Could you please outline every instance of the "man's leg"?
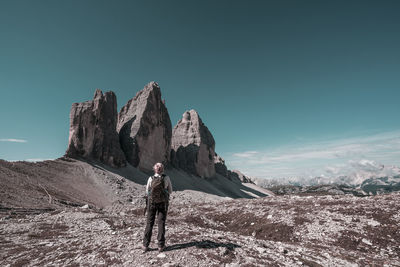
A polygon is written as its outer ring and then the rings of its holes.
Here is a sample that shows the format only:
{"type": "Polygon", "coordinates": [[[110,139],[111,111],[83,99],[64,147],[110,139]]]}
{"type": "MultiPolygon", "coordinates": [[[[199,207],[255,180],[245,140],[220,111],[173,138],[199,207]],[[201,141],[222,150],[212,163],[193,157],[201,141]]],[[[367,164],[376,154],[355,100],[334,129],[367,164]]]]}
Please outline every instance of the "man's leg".
{"type": "Polygon", "coordinates": [[[156,212],[156,208],[154,204],[151,204],[149,203],[147,212],[146,225],[144,237],[143,241],[143,245],[144,247],[148,247],[150,243],[151,239],[153,226],[155,221],[156,212]]]}
{"type": "Polygon", "coordinates": [[[158,214],[157,218],[158,228],[158,237],[157,235],[158,244],[159,248],[163,248],[165,245],[165,224],[167,215],[168,205],[167,203],[160,203],[162,204],[158,204],[158,214]]]}

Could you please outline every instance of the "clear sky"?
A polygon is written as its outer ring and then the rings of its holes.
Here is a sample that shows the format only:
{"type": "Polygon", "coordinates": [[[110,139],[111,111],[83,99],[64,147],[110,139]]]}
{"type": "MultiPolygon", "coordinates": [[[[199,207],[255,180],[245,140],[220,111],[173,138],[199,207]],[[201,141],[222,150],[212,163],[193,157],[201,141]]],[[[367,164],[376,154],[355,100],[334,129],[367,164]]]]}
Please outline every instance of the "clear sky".
{"type": "Polygon", "coordinates": [[[356,162],[399,165],[400,147],[400,1],[297,1],[189,1],[80,1],[40,1],[1,0],[0,6],[0,158],[9,160],[52,159],[63,155],[68,143],[69,115],[71,104],[92,99],[95,89],[110,90],[116,92],[119,109],[150,81],[158,81],[174,126],[186,109],[196,109],[216,139],[216,151],[225,158],[229,167],[239,169],[253,176],[272,177],[319,175],[335,168],[345,169],[356,162]]]}

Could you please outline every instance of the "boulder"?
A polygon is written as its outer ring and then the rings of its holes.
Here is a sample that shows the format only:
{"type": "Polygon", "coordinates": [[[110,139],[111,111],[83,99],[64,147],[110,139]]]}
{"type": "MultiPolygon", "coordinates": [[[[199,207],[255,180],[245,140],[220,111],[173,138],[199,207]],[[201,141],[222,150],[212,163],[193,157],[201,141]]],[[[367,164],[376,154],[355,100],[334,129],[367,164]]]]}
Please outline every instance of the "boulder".
{"type": "Polygon", "coordinates": [[[169,162],[172,128],[170,119],[167,108],[161,98],[161,93],[160,88],[156,82],[150,82],[140,91],[136,95],[133,99],[129,100],[125,106],[120,111],[118,119],[117,129],[122,150],[124,151],[127,161],[132,165],[144,171],[150,171],[155,163],[160,162],[165,164],[169,162]]]}
{"type": "Polygon", "coordinates": [[[171,154],[172,164],[176,167],[184,170],[187,172],[206,178],[215,176],[214,156],[215,154],[215,142],[213,136],[204,124],[198,114],[195,110],[185,111],[182,118],[173,129],[171,144],[171,154]]]}
{"type": "Polygon", "coordinates": [[[116,131],[117,119],[117,103],[115,94],[111,91],[103,94],[101,90],[97,89],[93,100],[80,103],[74,103],[71,108],[70,115],[70,121],[69,142],[68,147],[66,152],[66,156],[74,158],[81,158],[97,160],[113,167],[121,167],[126,165],[125,157],[119,143],[119,138],[116,131]]]}

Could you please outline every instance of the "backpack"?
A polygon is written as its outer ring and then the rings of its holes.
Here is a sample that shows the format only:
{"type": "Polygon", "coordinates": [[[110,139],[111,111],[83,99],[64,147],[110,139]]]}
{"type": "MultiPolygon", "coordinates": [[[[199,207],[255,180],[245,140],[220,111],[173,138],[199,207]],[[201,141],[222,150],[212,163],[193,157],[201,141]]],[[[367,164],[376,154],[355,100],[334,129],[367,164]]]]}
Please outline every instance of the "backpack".
{"type": "Polygon", "coordinates": [[[152,179],[151,186],[150,199],[152,203],[161,203],[168,202],[168,196],[165,187],[165,180],[164,182],[165,175],[163,174],[160,176],[153,176],[152,179]]]}

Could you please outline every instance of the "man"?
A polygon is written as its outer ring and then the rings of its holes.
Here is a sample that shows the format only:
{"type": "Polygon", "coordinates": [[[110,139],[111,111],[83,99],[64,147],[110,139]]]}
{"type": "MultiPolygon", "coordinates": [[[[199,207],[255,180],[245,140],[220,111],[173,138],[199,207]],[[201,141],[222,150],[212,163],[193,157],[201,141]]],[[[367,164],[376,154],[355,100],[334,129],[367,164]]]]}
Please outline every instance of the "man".
{"type": "Polygon", "coordinates": [[[146,188],[146,195],[148,196],[147,215],[147,219],[145,232],[143,242],[143,248],[144,252],[148,252],[151,239],[152,231],[155,219],[157,213],[158,232],[158,236],[157,236],[159,251],[163,251],[165,248],[165,225],[167,213],[168,208],[169,196],[172,192],[172,185],[169,177],[164,174],[164,167],[162,163],[156,163],[153,168],[155,174],[149,177],[146,188]]]}

